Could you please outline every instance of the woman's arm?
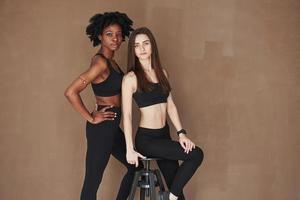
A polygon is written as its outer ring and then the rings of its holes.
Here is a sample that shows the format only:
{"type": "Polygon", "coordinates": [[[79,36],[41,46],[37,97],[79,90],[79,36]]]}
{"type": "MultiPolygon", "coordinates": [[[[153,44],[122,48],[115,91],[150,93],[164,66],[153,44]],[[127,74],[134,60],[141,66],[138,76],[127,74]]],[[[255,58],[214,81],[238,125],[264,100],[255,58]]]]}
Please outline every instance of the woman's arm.
{"type": "Polygon", "coordinates": [[[134,148],[132,136],[132,96],[135,91],[136,91],[137,85],[137,81],[135,76],[133,72],[130,72],[124,76],[122,82],[122,103],[123,123],[124,131],[126,143],[126,152],[127,150],[126,157],[128,163],[137,165],[138,167],[138,157],[144,158],[145,157],[135,151],[134,148]]]}
{"type": "MultiPolygon", "coordinates": [[[[182,129],[182,125],[180,120],[177,108],[173,100],[171,92],[170,92],[168,97],[167,100],[167,112],[169,116],[169,117],[173,124],[177,132],[178,131],[182,129]]],[[[181,134],[178,135],[180,136],[185,135],[181,133],[181,134]]]]}
{"type": "MultiPolygon", "coordinates": [[[[167,111],[168,115],[176,130],[177,131],[181,130],[182,129],[182,125],[180,120],[177,108],[173,100],[171,92],[170,92],[168,97],[167,100],[167,111]]],[[[190,150],[191,152],[194,147],[195,149],[195,145],[185,134],[181,133],[179,135],[179,141],[181,145],[184,149],[187,154],[190,150]]],[[[167,78],[168,78],[168,75],[165,69],[164,72],[167,78]]]]}
{"type": "Polygon", "coordinates": [[[98,123],[103,120],[108,119],[111,117],[112,112],[106,112],[105,115],[96,118],[91,115],[83,103],[80,94],[86,87],[89,83],[90,84],[101,72],[102,74],[106,67],[106,62],[102,57],[96,56],[95,56],[92,61],[90,68],[79,76],[78,78],[73,81],[65,91],[65,95],[68,100],[77,112],[78,111],[81,115],[81,116],[91,123],[98,123]]]}
{"type": "MultiPolygon", "coordinates": [[[[176,130],[178,131],[182,129],[181,121],[180,120],[176,105],[175,104],[173,100],[171,92],[170,92],[168,97],[167,100],[167,112],[176,130]]],[[[163,71],[167,79],[169,79],[169,76],[166,70],[164,68],[163,71]]],[[[181,133],[179,136],[182,135],[181,133]]]]}
{"type": "Polygon", "coordinates": [[[134,150],[132,136],[132,96],[135,90],[133,76],[131,72],[130,72],[124,76],[122,82],[122,103],[123,123],[124,131],[126,142],[126,147],[127,151],[129,151],[134,150]]]}

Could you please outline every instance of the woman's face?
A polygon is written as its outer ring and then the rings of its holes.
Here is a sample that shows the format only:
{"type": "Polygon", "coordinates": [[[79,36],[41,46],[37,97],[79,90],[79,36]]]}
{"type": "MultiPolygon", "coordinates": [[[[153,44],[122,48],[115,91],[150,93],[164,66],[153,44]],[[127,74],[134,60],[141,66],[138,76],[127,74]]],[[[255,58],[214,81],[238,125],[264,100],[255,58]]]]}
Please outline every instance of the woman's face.
{"type": "Polygon", "coordinates": [[[145,34],[140,34],[136,35],[134,47],[135,49],[135,54],[138,58],[138,59],[142,60],[151,58],[151,53],[152,53],[150,40],[148,36],[145,34]]]}
{"type": "Polygon", "coordinates": [[[117,50],[120,46],[123,40],[122,34],[122,30],[120,26],[121,25],[115,24],[109,26],[104,29],[102,34],[99,36],[101,41],[101,45],[104,46],[112,51],[113,51],[117,50]]]}

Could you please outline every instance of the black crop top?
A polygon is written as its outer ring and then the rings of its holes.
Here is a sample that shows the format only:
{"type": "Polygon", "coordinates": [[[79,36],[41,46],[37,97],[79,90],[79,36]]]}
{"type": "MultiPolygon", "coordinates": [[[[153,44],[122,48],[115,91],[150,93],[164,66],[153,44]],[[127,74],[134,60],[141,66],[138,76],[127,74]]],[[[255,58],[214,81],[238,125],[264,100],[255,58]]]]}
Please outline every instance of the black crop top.
{"type": "Polygon", "coordinates": [[[161,83],[152,83],[153,87],[151,91],[149,92],[139,91],[137,90],[134,94],[133,92],[133,97],[137,104],[139,108],[150,106],[156,104],[162,103],[166,103],[169,95],[169,93],[164,92],[162,86],[159,84],[161,83]]]}
{"type": "Polygon", "coordinates": [[[106,58],[101,54],[97,54],[95,55],[99,55],[106,59],[108,68],[109,70],[109,74],[107,78],[103,81],[100,83],[91,83],[91,85],[95,95],[98,96],[108,97],[109,96],[113,96],[121,93],[121,87],[122,79],[124,74],[120,68],[118,67],[120,71],[120,73],[115,70],[112,66],[109,60],[106,58]]]}

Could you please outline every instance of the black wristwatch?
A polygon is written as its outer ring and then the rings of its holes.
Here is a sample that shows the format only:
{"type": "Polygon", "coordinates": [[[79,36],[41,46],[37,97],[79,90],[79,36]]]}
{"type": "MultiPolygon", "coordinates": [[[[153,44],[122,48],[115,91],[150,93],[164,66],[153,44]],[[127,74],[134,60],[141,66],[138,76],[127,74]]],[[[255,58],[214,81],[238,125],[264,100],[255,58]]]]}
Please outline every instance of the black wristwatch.
{"type": "Polygon", "coordinates": [[[185,134],[186,136],[187,133],[185,129],[180,129],[182,130],[177,131],[177,135],[179,136],[179,134],[185,134]]]}

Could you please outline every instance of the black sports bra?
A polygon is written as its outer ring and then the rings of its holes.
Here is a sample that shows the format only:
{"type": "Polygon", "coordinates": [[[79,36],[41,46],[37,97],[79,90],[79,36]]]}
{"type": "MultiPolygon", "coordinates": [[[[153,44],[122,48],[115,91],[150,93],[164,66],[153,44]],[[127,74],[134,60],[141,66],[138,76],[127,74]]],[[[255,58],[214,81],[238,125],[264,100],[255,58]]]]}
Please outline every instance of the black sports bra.
{"type": "Polygon", "coordinates": [[[162,86],[159,84],[161,83],[151,83],[152,85],[152,90],[149,92],[139,91],[137,90],[134,94],[133,92],[133,97],[137,104],[139,108],[145,107],[161,103],[166,103],[168,98],[169,94],[168,92],[164,92],[162,86]]]}
{"type": "Polygon", "coordinates": [[[108,97],[109,96],[113,96],[121,93],[121,87],[122,79],[124,74],[118,65],[118,67],[120,72],[117,72],[112,66],[109,60],[101,54],[97,54],[95,55],[99,55],[106,59],[108,68],[109,70],[109,74],[107,78],[103,81],[100,83],[91,83],[92,88],[95,95],[98,96],[108,97]]]}

